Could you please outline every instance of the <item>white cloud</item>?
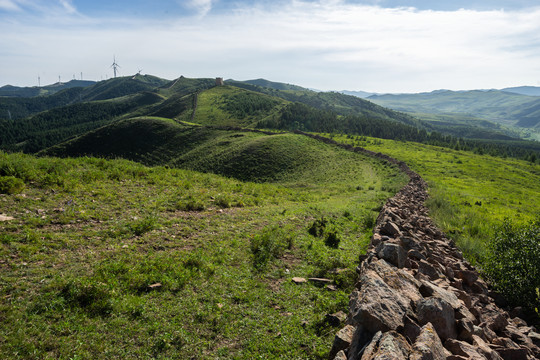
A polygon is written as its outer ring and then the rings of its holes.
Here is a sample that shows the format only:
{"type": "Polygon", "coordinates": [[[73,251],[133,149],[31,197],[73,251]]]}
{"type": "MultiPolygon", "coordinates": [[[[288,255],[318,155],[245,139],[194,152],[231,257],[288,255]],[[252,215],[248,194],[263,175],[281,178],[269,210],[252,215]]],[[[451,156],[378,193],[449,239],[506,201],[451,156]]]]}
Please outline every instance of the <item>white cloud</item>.
{"type": "Polygon", "coordinates": [[[9,0],[0,0],[0,10],[11,11],[18,11],[22,10],[20,8],[15,1],[9,0]]]}
{"type": "Polygon", "coordinates": [[[181,0],[181,4],[185,2],[185,6],[189,8],[194,9],[198,14],[198,15],[202,17],[207,15],[210,11],[212,8],[214,1],[212,0],[189,0],[186,2],[181,0]]]}
{"type": "Polygon", "coordinates": [[[59,0],[60,5],[70,14],[78,13],[77,12],[77,11],[71,0],[59,0]]]}
{"type": "Polygon", "coordinates": [[[61,72],[63,78],[70,78],[73,73],[84,72],[85,77],[99,80],[102,76],[111,75],[109,65],[115,53],[124,75],[135,73],[140,66],[148,73],[172,79],[179,76],[206,77],[220,76],[239,79],[262,77],[322,89],[345,89],[387,92],[425,91],[440,88],[460,89],[501,87],[540,83],[540,8],[532,8],[525,11],[422,11],[411,8],[390,9],[373,6],[348,4],[341,1],[330,0],[317,2],[293,1],[267,5],[257,5],[219,14],[209,13],[210,1],[193,2],[207,17],[181,18],[175,21],[147,21],[83,19],[57,26],[52,22],[28,24],[19,26],[0,24],[0,54],[5,64],[0,70],[0,80],[20,84],[28,72],[47,72],[54,81],[61,72]]]}

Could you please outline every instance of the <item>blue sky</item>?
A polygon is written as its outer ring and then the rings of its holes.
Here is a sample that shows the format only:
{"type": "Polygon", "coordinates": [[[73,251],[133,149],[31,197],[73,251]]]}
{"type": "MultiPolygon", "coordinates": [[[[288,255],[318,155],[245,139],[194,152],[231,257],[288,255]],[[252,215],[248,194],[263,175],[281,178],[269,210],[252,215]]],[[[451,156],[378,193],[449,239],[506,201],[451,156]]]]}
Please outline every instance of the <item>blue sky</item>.
{"type": "Polygon", "coordinates": [[[37,85],[39,76],[41,85],[76,78],[99,80],[111,77],[113,55],[121,66],[119,75],[130,75],[138,71],[170,79],[183,75],[189,77],[221,77],[239,79],[265,78],[323,90],[360,90],[380,92],[418,92],[444,88],[453,89],[499,88],[522,85],[540,86],[540,2],[528,0],[457,0],[451,1],[347,0],[156,0],[152,1],[136,0],[0,0],[0,86],[7,84],[30,86],[37,85]]]}

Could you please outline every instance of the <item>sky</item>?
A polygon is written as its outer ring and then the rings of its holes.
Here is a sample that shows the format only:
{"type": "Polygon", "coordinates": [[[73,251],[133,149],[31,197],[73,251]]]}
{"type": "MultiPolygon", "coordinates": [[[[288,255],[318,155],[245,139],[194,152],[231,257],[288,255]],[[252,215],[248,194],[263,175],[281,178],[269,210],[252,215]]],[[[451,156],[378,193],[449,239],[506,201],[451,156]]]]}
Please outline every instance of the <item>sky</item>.
{"type": "Polygon", "coordinates": [[[461,90],[499,88],[528,85],[540,87],[540,0],[208,0],[0,0],[0,85],[35,86],[70,80],[74,78],[98,81],[113,77],[113,58],[118,64],[120,77],[142,72],[171,80],[180,77],[220,77],[239,80],[262,78],[322,90],[358,90],[383,93],[392,92],[410,93],[442,89],[461,90]]]}

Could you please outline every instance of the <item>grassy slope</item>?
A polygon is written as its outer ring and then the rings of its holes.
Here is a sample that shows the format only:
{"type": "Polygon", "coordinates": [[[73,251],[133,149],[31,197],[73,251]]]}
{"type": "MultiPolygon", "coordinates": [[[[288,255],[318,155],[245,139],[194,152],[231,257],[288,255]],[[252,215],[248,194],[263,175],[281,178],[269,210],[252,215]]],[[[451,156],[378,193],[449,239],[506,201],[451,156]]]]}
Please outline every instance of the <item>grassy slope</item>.
{"type": "Polygon", "coordinates": [[[252,126],[268,117],[279,116],[279,112],[284,106],[287,103],[281,99],[231,86],[218,86],[202,92],[198,95],[197,108],[193,122],[204,125],[223,126],[252,126]],[[250,105],[255,103],[259,106],[252,107],[249,111],[250,105]]]}
{"type": "Polygon", "coordinates": [[[468,254],[473,261],[475,257],[481,257],[485,242],[493,236],[495,228],[507,217],[518,223],[525,223],[540,215],[540,165],[520,160],[478,155],[473,153],[453,150],[415,143],[373,139],[358,141],[341,137],[340,141],[351,143],[376,151],[384,153],[406,162],[416,171],[427,180],[430,186],[431,199],[429,204],[432,214],[443,229],[457,240],[459,244],[468,254]]]}
{"type": "Polygon", "coordinates": [[[219,130],[195,126],[184,126],[167,119],[144,117],[120,122],[104,127],[68,142],[49,149],[43,154],[62,156],[95,156],[111,158],[119,157],[138,161],[148,165],[167,165],[206,172],[212,172],[242,180],[257,181],[284,181],[304,177],[320,180],[327,178],[328,167],[338,168],[351,160],[351,156],[336,151],[333,147],[321,144],[304,136],[289,134],[267,135],[261,133],[219,130]]]}
{"type": "MultiPolygon", "coordinates": [[[[369,100],[377,104],[408,113],[417,113],[447,115],[447,119],[456,123],[461,123],[468,118],[473,117],[512,127],[513,130],[522,132],[522,136],[526,136],[534,139],[538,137],[538,126],[540,126],[540,98],[495,90],[489,91],[477,91],[464,92],[444,91],[418,94],[382,95],[370,97],[369,100]]],[[[475,125],[483,125],[479,122],[475,121],[475,125]]],[[[431,120],[437,117],[432,115],[431,120]]],[[[440,125],[434,122],[435,126],[440,125]]]]}
{"type": "Polygon", "coordinates": [[[374,219],[382,202],[406,181],[396,174],[396,169],[358,155],[321,146],[320,151],[329,153],[319,166],[327,176],[302,172],[287,181],[289,185],[248,183],[182,170],[146,167],[122,160],[33,158],[29,156],[0,154],[0,174],[18,176],[28,185],[23,195],[1,195],[2,211],[16,219],[0,223],[0,312],[4,326],[0,328],[0,357],[5,358],[189,358],[195,356],[200,359],[235,358],[325,358],[336,331],[324,323],[324,314],[346,308],[359,248],[366,247],[374,219]],[[341,237],[340,250],[326,247],[323,239],[308,235],[307,228],[314,220],[323,216],[329,221],[328,230],[341,237]],[[254,241],[266,236],[279,245],[268,265],[255,268],[255,257],[250,248],[254,241]],[[300,286],[291,283],[291,276],[325,276],[335,279],[339,290],[332,292],[311,283],[300,286]],[[333,157],[350,159],[332,167],[333,157]],[[153,291],[148,285],[162,284],[153,291]],[[337,274],[329,270],[342,268],[337,274]]]}

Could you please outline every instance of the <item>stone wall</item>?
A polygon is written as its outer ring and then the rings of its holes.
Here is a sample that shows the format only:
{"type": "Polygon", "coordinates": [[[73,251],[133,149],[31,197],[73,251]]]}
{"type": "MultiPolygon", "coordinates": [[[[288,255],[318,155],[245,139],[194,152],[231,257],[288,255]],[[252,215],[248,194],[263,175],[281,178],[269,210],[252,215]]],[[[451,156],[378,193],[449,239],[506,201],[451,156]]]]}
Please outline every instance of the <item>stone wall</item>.
{"type": "Polygon", "coordinates": [[[394,163],[409,176],[410,181],[400,192],[386,202],[379,215],[367,255],[362,257],[357,271],[359,275],[355,291],[350,295],[349,312],[346,326],[337,333],[329,358],[337,360],[403,359],[447,359],[451,360],[468,359],[540,359],[540,335],[515,313],[510,314],[498,307],[488,286],[478,275],[477,271],[464,259],[460,251],[433,223],[424,204],[427,197],[427,186],[424,180],[404,163],[379,153],[337,143],[330,139],[302,133],[325,142],[335,144],[352,151],[365,153],[394,163]]]}

